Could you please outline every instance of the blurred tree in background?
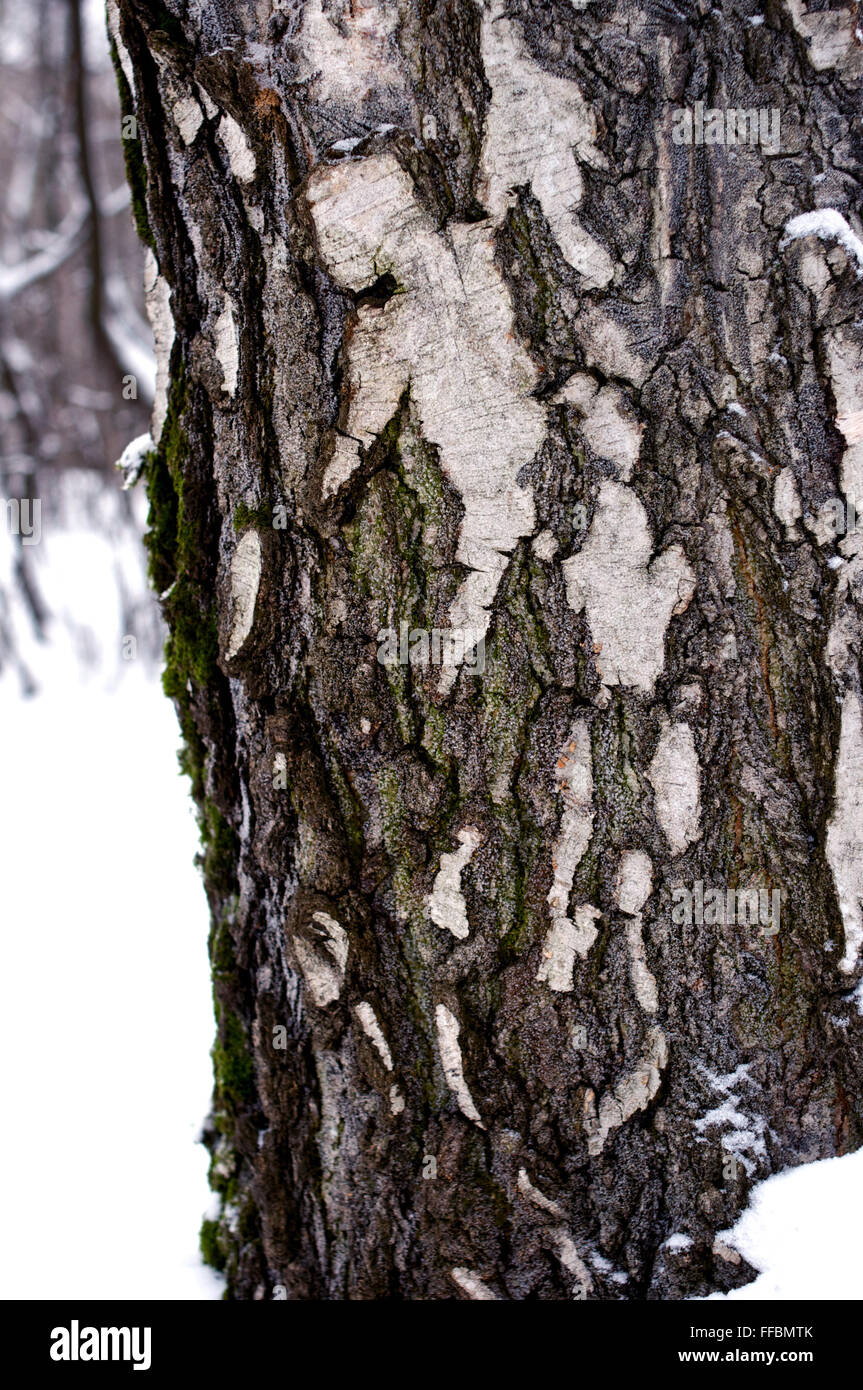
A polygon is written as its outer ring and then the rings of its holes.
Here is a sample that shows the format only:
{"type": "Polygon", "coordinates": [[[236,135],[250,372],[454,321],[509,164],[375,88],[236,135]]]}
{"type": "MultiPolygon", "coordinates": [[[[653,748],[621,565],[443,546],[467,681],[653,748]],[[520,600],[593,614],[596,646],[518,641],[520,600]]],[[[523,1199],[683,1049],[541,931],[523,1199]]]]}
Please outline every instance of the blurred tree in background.
{"type": "MultiPolygon", "coordinates": [[[[124,494],[112,467],[128,442],[146,431],[154,384],[152,336],[144,314],[141,249],[131,220],[123,154],[119,100],[100,0],[36,0],[25,7],[0,0],[0,230],[0,499],[40,499],[42,528],[55,530],[87,526],[114,536],[140,530],[131,496],[124,494]]],[[[40,580],[39,546],[26,544],[7,524],[0,539],[9,552],[0,574],[0,667],[18,665],[25,690],[31,688],[33,663],[22,654],[31,638],[44,639],[51,615],[40,580]]],[[[160,638],[154,611],[141,583],[127,580],[119,602],[127,611],[121,627],[134,632],[133,609],[147,610],[148,650],[158,649],[160,638]]]]}

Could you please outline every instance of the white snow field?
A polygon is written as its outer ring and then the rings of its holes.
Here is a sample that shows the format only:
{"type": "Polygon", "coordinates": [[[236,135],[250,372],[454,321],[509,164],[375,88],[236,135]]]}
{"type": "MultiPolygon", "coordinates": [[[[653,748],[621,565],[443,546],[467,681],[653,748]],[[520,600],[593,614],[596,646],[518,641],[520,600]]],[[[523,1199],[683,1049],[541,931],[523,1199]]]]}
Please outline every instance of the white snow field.
{"type": "MultiPolygon", "coordinates": [[[[0,811],[2,969],[0,973],[0,1045],[4,1126],[0,1173],[5,1209],[0,1298],[209,1299],[221,1297],[222,1280],[202,1265],[197,1246],[201,1218],[210,1204],[206,1152],[197,1140],[209,1102],[214,1025],[208,973],[206,901],[196,868],[197,833],[186,784],[177,767],[178,726],[143,641],[134,660],[123,660],[124,615],[133,607],[148,628],[139,518],[123,517],[118,486],[91,473],[59,478],[42,510],[42,538],[27,554],[55,620],[39,645],[19,597],[3,615],[12,628],[29,677],[8,666],[0,676],[3,778],[0,811]],[[21,686],[33,682],[39,692],[25,697],[21,686]]],[[[12,545],[4,527],[0,532],[0,591],[11,594],[12,545]]]]}
{"type": "Polygon", "coordinates": [[[863,1148],[851,1154],[786,1170],[755,1186],[749,1206],[734,1227],[720,1238],[735,1248],[760,1272],[756,1280],[726,1295],[716,1294],[710,1298],[741,1300],[863,1300],[863,1263],[859,1257],[863,1242],[863,1148]]]}

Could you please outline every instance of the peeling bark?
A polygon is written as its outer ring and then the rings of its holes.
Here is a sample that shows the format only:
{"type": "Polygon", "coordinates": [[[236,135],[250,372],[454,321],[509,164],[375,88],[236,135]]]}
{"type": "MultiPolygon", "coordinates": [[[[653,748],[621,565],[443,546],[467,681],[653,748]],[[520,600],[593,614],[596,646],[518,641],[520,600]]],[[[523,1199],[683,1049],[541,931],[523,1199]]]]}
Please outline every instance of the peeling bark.
{"type": "Polygon", "coordinates": [[[830,532],[824,508],[840,495],[863,505],[860,50],[850,12],[771,0],[765,11],[694,4],[496,0],[171,4],[110,0],[109,20],[141,129],[160,377],[149,481],[152,567],[171,629],[165,686],[177,704],[202,825],[217,1017],[211,1175],[223,1209],[203,1237],[234,1298],[351,1299],[676,1299],[744,1283],[752,1272],[720,1242],[756,1181],[785,1166],[847,1151],[863,1141],[863,1019],[854,996],[861,974],[860,540],[830,532]],[[695,106],[781,111],[781,146],[675,143],[674,111],[695,106]],[[674,915],[674,889],[781,890],[780,930],[674,915]],[[434,664],[435,636],[463,627],[485,659],[434,664]],[[414,660],[380,660],[382,634],[404,626],[414,660]]]}

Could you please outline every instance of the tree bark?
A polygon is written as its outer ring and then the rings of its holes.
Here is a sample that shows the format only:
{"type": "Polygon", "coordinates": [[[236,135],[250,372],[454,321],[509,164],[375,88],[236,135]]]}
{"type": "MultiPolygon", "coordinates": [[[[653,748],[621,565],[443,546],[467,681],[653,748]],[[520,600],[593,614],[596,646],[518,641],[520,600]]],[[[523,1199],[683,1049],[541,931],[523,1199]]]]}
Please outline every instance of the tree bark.
{"type": "Polygon", "coordinates": [[[165,686],[177,705],[202,826],[218,1031],[210,1145],[221,1212],[202,1239],[236,1299],[675,1299],[745,1283],[753,1272],[720,1238],[765,1175],[860,1145],[863,1062],[859,1000],[863,850],[859,536],[831,523],[836,499],[863,500],[860,90],[863,61],[855,5],[806,10],[801,0],[747,7],[610,0],[445,0],[184,5],[110,0],[109,23],[140,134],[137,219],[152,247],[149,286],[161,363],[148,477],[151,568],[170,628],[165,686]],[[755,126],[732,142],[726,111],[756,112],[755,126]],[[447,662],[434,632],[465,642],[447,662]],[[757,112],[782,117],[776,144],[757,112]]]}

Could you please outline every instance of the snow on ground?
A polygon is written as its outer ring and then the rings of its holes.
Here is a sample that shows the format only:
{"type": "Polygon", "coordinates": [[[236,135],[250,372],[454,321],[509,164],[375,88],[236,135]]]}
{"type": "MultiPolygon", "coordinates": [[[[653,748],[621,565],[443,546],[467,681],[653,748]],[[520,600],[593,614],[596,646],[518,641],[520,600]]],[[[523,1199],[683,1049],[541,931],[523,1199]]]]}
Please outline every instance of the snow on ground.
{"type": "Polygon", "coordinates": [[[863,1148],[852,1154],[786,1170],[756,1186],[749,1206],[732,1229],[722,1234],[721,1239],[738,1250],[761,1273],[755,1281],[726,1295],[711,1295],[712,1299],[757,1300],[863,1300],[863,1265],[859,1257],[863,1244],[863,1148]]]}
{"type": "MultiPolygon", "coordinates": [[[[0,797],[0,854],[6,869],[0,904],[3,968],[0,974],[0,1039],[4,1128],[0,1175],[5,1199],[0,1298],[220,1298],[223,1282],[201,1264],[197,1246],[201,1217],[210,1204],[206,1151],[196,1141],[209,1103],[214,1025],[208,973],[206,901],[194,862],[198,836],[185,781],[177,767],[178,728],[142,638],[135,660],[123,661],[122,639],[135,612],[139,630],[148,632],[136,523],[123,518],[117,484],[71,475],[43,511],[42,540],[27,552],[49,606],[58,614],[45,645],[28,636],[26,614],[16,598],[9,616],[37,694],[25,697],[19,673],[9,667],[0,675],[3,787],[0,797]]],[[[9,538],[0,530],[0,588],[12,593],[9,538]]]]}

